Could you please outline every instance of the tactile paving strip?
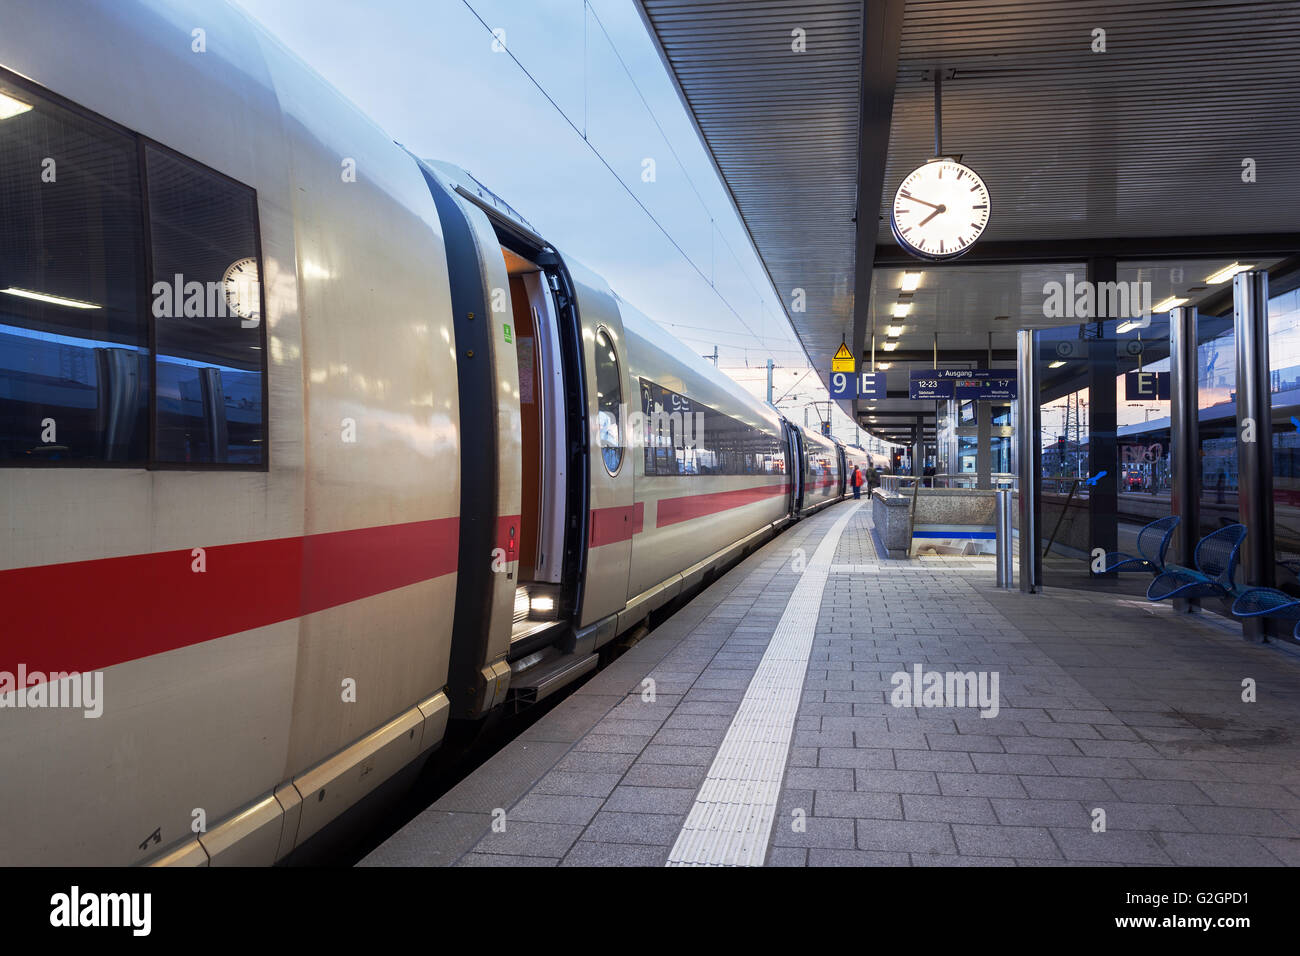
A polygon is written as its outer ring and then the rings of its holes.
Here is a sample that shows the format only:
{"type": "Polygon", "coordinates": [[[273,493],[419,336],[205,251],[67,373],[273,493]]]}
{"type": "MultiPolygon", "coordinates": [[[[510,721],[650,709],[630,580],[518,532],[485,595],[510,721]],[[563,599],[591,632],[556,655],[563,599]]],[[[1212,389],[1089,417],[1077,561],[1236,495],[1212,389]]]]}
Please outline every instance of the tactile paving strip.
{"type": "Polygon", "coordinates": [[[669,856],[668,866],[762,866],[773,822],[824,591],[841,535],[861,505],[854,504],[834,523],[813,554],[793,592],[669,856]]]}

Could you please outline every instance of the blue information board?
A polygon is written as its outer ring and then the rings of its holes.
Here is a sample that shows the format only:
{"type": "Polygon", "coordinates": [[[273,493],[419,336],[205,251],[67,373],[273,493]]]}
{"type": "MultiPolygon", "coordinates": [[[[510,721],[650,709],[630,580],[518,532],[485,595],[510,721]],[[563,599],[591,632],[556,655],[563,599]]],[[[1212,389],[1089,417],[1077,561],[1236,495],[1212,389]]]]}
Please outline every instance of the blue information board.
{"type": "Polygon", "coordinates": [[[954,379],[942,377],[935,374],[938,370],[921,371],[914,371],[910,372],[909,391],[909,397],[914,400],[936,400],[952,398],[954,393],[954,379]]]}
{"type": "Polygon", "coordinates": [[[1017,396],[1017,374],[1015,369],[931,369],[927,370],[914,370],[910,373],[909,396],[915,400],[938,400],[954,398],[962,400],[1014,400],[1017,396]]]}

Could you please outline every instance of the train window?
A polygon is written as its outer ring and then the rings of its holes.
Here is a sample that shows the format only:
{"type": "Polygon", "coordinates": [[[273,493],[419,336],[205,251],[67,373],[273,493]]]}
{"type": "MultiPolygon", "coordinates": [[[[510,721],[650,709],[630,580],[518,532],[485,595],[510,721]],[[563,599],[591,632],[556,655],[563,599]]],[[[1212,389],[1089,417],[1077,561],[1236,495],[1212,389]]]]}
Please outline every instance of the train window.
{"type": "Polygon", "coordinates": [[[612,475],[619,471],[624,453],[619,414],[623,394],[621,377],[614,345],[605,329],[599,329],[595,337],[595,354],[599,444],[606,469],[612,475]]]}
{"type": "Polygon", "coordinates": [[[147,458],[149,366],[148,308],[144,300],[144,265],[137,148],[132,136],[69,111],[0,78],[0,460],[3,464],[141,462],[147,458]]]}
{"type": "Polygon", "coordinates": [[[153,266],[152,309],[155,321],[156,375],[155,459],[167,463],[222,463],[256,465],[264,461],[263,382],[264,356],[254,191],[153,146],[146,149],[148,207],[153,266]]]}
{"type": "Polygon", "coordinates": [[[646,475],[755,475],[784,473],[784,444],[779,436],[724,414],[702,403],[642,378],[640,384],[645,430],[644,440],[645,470],[646,475]]]}

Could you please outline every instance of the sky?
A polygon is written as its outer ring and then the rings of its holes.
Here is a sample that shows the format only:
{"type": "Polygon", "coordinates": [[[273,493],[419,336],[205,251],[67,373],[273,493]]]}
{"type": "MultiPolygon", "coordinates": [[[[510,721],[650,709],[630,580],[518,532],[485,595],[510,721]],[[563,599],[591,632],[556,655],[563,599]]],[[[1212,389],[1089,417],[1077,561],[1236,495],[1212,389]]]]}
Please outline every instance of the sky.
{"type": "MultiPolygon", "coordinates": [[[[825,416],[827,395],[815,372],[811,372],[778,298],[632,1],[628,0],[375,0],[364,5],[348,0],[236,0],[240,5],[397,140],[421,157],[449,161],[466,169],[517,210],[563,253],[601,274],[616,292],[703,356],[718,350],[718,367],[759,397],[765,397],[766,360],[774,360],[774,399],[787,417],[816,426],[818,414],[805,403],[819,400],[825,416]]],[[[833,434],[852,444],[860,433],[837,406],[832,406],[833,434]]]]}

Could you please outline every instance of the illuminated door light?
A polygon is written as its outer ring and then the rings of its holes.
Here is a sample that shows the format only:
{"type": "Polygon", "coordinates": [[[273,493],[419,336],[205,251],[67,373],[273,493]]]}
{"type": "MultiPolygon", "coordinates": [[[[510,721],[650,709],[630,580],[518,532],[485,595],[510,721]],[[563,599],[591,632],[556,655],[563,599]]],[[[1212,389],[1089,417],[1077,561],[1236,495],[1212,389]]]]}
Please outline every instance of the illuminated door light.
{"type": "Polygon", "coordinates": [[[15,296],[66,307],[82,309],[102,309],[100,305],[88,302],[61,297],[17,288],[10,287],[0,291],[15,296]]]}

